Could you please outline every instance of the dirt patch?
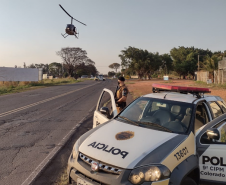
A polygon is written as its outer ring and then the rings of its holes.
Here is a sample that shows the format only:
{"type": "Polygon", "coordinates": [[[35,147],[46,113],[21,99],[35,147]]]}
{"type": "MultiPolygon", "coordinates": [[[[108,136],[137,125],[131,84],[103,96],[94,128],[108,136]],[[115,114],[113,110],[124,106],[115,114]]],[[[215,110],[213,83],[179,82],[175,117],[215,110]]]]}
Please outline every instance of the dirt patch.
{"type": "Polygon", "coordinates": [[[200,84],[192,80],[172,80],[166,81],[160,80],[156,79],[158,80],[149,80],[145,81],[133,80],[128,80],[126,83],[130,93],[132,94],[133,98],[136,98],[143,95],[147,94],[152,93],[152,84],[154,83],[158,83],[170,85],[186,86],[191,87],[191,86],[198,87],[206,87],[210,88],[211,92],[210,94],[212,95],[219,96],[224,99],[225,102],[226,100],[226,89],[221,88],[210,85],[204,84],[200,84]]]}

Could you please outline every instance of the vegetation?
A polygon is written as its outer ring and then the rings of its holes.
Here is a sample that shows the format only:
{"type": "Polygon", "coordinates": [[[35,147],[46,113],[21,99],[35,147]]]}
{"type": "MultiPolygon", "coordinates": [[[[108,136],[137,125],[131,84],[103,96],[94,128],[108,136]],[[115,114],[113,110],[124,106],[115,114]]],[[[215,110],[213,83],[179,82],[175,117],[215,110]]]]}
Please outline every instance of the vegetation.
{"type": "Polygon", "coordinates": [[[61,50],[56,52],[57,55],[60,56],[63,61],[64,68],[65,68],[69,76],[72,77],[78,78],[78,73],[79,71],[81,76],[81,72],[85,72],[87,74],[92,75],[96,75],[98,72],[95,66],[93,65],[96,63],[87,57],[87,53],[85,50],[81,50],[83,49],[76,47],[78,48],[72,47],[73,48],[68,47],[66,48],[62,48],[61,50]]]}
{"type": "Polygon", "coordinates": [[[152,53],[146,50],[144,50],[133,47],[129,46],[131,47],[124,49],[126,50],[122,50],[120,55],[119,56],[121,59],[121,66],[126,69],[122,71],[126,74],[129,75],[137,74],[140,79],[141,79],[145,76],[146,76],[150,79],[153,74],[158,70],[161,68],[162,71],[162,69],[166,71],[171,69],[173,60],[172,62],[172,60],[169,54],[159,55],[158,51],[157,53],[152,53]]]}
{"type": "Polygon", "coordinates": [[[114,69],[116,70],[116,74],[117,73],[117,69],[121,66],[120,65],[119,63],[113,63],[109,65],[109,68],[114,69]]]}
{"type": "Polygon", "coordinates": [[[146,77],[149,79],[152,77],[156,77],[160,74],[162,75],[172,73],[177,73],[178,76],[182,76],[183,80],[187,76],[194,78],[195,73],[198,69],[209,71],[211,76],[218,67],[218,61],[222,60],[222,57],[226,56],[226,51],[222,52],[221,51],[213,52],[207,49],[205,50],[193,47],[186,47],[180,46],[176,48],[171,49],[170,54],[164,54],[160,55],[158,52],[154,53],[141,49],[129,46],[129,47],[122,50],[119,56],[121,60],[122,72],[126,75],[138,75],[139,79],[146,77]],[[199,60],[199,66],[197,65],[199,60]]]}
{"type": "Polygon", "coordinates": [[[19,92],[27,90],[33,88],[37,88],[46,87],[63,84],[70,84],[77,83],[82,81],[84,80],[76,80],[73,78],[63,78],[59,79],[55,79],[49,80],[51,79],[44,80],[37,82],[5,82],[0,84],[0,95],[11,93],[19,92]]]}
{"type": "Polygon", "coordinates": [[[213,84],[215,83],[208,84],[204,82],[200,81],[195,81],[195,85],[199,87],[205,87],[213,89],[226,89],[226,83],[222,84],[213,84]]]}
{"type": "Polygon", "coordinates": [[[113,77],[116,73],[113,71],[109,71],[108,74],[109,77],[113,77]]]}
{"type": "MultiPolygon", "coordinates": [[[[77,79],[77,78],[82,76],[83,75],[91,75],[95,76],[98,72],[95,66],[95,62],[90,59],[87,57],[87,53],[86,51],[79,48],[72,47],[72,48],[68,47],[67,48],[63,48],[55,53],[59,56],[60,56],[63,62],[61,63],[54,62],[49,64],[42,64],[44,63],[37,64],[33,64],[33,63],[27,66],[25,62],[23,66],[25,68],[42,68],[43,70],[43,74],[47,74],[48,76],[59,77],[73,77],[77,79]]],[[[17,68],[17,66],[14,67],[17,68]]]]}

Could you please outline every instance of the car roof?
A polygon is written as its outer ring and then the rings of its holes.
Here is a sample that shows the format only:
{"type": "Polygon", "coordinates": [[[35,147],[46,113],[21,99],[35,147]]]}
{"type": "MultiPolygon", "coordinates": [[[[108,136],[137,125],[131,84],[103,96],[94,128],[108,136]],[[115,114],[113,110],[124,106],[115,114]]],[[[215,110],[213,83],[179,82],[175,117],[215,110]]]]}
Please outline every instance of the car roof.
{"type": "Polygon", "coordinates": [[[197,96],[187,93],[189,94],[184,94],[176,92],[164,92],[163,90],[163,92],[147,94],[142,97],[156,98],[159,99],[163,99],[167,100],[183,102],[188,103],[195,103],[199,102],[197,100],[215,101],[222,101],[221,97],[209,95],[203,95],[205,96],[201,98],[197,98],[197,96]]]}

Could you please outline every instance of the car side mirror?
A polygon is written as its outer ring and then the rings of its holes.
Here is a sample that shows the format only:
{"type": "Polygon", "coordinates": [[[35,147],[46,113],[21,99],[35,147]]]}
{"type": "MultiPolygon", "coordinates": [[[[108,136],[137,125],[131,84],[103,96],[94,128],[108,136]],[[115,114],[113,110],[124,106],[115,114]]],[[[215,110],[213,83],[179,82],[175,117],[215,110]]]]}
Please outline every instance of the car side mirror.
{"type": "Polygon", "coordinates": [[[210,128],[206,131],[208,138],[216,140],[219,140],[220,138],[220,134],[217,128],[210,128]]]}
{"type": "Polygon", "coordinates": [[[110,118],[110,113],[108,108],[106,107],[101,107],[100,110],[101,113],[105,115],[106,115],[107,118],[110,118]]]}

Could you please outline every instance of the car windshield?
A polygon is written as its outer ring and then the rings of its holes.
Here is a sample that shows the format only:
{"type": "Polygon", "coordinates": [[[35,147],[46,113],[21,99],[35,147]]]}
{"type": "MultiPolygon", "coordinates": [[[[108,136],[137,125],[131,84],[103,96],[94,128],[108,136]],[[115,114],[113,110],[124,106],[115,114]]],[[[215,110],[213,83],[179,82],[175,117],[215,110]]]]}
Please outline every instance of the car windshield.
{"type": "Polygon", "coordinates": [[[119,115],[116,119],[132,124],[143,127],[165,131],[176,133],[186,133],[190,124],[192,109],[193,107],[191,103],[187,103],[174,101],[166,100],[151,98],[142,97],[137,99],[131,104],[122,112],[119,115]]]}

